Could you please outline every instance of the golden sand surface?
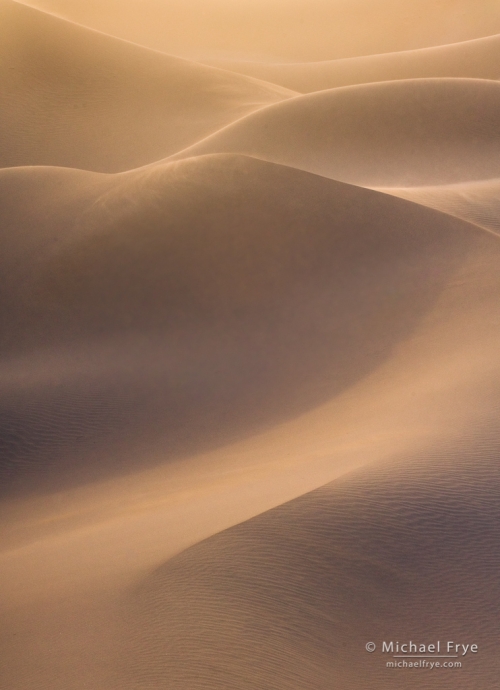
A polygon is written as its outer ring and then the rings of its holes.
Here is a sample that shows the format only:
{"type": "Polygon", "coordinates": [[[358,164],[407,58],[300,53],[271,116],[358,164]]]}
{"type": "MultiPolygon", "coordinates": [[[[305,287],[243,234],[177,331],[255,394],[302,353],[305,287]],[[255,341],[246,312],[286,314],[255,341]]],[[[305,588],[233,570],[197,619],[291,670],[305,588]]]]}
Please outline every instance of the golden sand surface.
{"type": "Polygon", "coordinates": [[[500,674],[496,644],[500,609],[500,306],[500,9],[497,2],[394,0],[184,0],[39,0],[27,3],[0,0],[0,608],[0,688],[20,690],[494,690],[500,674]]]}

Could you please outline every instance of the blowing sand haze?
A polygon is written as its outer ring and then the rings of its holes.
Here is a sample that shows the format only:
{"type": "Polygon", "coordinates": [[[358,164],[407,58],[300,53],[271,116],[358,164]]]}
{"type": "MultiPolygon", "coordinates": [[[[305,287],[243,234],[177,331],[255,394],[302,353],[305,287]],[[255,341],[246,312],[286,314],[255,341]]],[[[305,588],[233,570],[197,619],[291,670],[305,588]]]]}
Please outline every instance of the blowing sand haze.
{"type": "Polygon", "coordinates": [[[500,615],[500,70],[500,8],[496,3],[365,0],[202,1],[72,0],[0,1],[0,514],[3,527],[0,538],[0,687],[18,690],[493,690],[499,679],[498,622],[500,615]]]}

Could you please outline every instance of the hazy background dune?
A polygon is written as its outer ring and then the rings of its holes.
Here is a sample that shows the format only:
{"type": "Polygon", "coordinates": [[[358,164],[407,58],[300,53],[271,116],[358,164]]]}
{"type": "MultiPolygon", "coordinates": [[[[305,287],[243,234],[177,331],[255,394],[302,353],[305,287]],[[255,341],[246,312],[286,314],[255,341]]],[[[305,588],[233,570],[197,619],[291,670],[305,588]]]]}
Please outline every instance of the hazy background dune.
{"type": "Polygon", "coordinates": [[[270,81],[304,93],[357,84],[402,79],[429,78],[441,77],[499,79],[500,36],[496,35],[449,45],[407,51],[340,59],[321,62],[287,63],[276,64],[253,61],[233,61],[220,59],[211,63],[241,73],[270,81]]]}
{"type": "Polygon", "coordinates": [[[0,0],[0,601],[0,687],[12,690],[331,690],[447,690],[493,690],[499,671],[495,645],[498,612],[500,337],[500,162],[499,6],[496,1],[296,0],[99,0],[0,0]],[[480,651],[463,659],[462,669],[386,669],[381,640],[477,643],[480,651]],[[364,645],[373,639],[379,650],[369,655],[364,645]]]}
{"type": "Polygon", "coordinates": [[[0,98],[0,164],[4,167],[30,165],[56,165],[108,172],[124,170],[157,160],[177,151],[253,110],[291,95],[287,89],[159,53],[89,30],[10,0],[1,0],[0,5],[0,72],[2,83],[0,98]]]}
{"type": "Polygon", "coordinates": [[[87,26],[166,52],[195,58],[220,57],[278,61],[317,61],[437,46],[500,33],[500,10],[495,0],[442,0],[408,0],[403,4],[398,0],[311,0],[306,4],[300,0],[199,0],[185,0],[181,3],[158,0],[32,0],[25,4],[34,5],[66,17],[87,26]]]}

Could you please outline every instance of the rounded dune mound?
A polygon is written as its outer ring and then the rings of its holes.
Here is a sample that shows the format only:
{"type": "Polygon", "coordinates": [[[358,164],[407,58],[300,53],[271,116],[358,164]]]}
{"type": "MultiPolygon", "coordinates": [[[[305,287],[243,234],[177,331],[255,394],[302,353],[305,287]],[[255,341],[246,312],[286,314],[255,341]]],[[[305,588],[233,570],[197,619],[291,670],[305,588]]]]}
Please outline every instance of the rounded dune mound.
{"type": "Polygon", "coordinates": [[[3,85],[0,94],[0,166],[47,165],[72,167],[105,172],[116,172],[136,167],[172,154],[249,112],[292,95],[288,90],[250,78],[166,55],[107,36],[10,0],[0,0],[0,77],[3,85]]]}
{"type": "Polygon", "coordinates": [[[4,468],[8,475],[61,456],[70,464],[80,444],[96,442],[102,433],[129,441],[140,425],[168,437],[167,452],[219,440],[229,434],[272,424],[326,400],[379,364],[412,329],[474,246],[488,235],[465,223],[410,202],[263,161],[232,155],[204,157],[112,176],[60,169],[20,168],[2,171],[0,185],[10,224],[2,239],[3,287],[10,300],[3,300],[2,388],[4,468]],[[27,226],[34,228],[28,239],[20,231],[27,226]]]}
{"type": "Polygon", "coordinates": [[[500,316],[500,72],[500,3],[494,0],[92,0],[0,0],[0,558],[2,689],[18,690],[495,690],[500,673],[497,639],[500,614],[500,316]],[[242,72],[261,68],[279,84],[242,72]]]}
{"type": "Polygon", "coordinates": [[[341,88],[299,97],[267,108],[248,116],[174,156],[172,160],[210,153],[230,152],[243,154],[305,170],[353,184],[372,187],[438,185],[500,176],[500,131],[498,127],[500,108],[500,83],[484,80],[450,79],[425,79],[381,83],[341,88]]]}
{"type": "Polygon", "coordinates": [[[500,35],[486,37],[454,44],[399,52],[348,58],[320,62],[288,63],[279,64],[244,61],[220,60],[209,63],[220,67],[275,83],[302,93],[307,93],[350,85],[395,80],[444,77],[449,78],[469,78],[499,80],[500,76],[500,35]]]}
{"type": "Polygon", "coordinates": [[[449,214],[475,224],[500,235],[500,179],[486,179],[488,180],[451,185],[409,188],[391,188],[386,191],[399,197],[407,199],[449,214]]]}
{"type": "Polygon", "coordinates": [[[499,664],[495,641],[500,602],[498,541],[500,534],[499,433],[495,422],[490,429],[479,429],[451,445],[438,446],[425,459],[417,455],[367,467],[199,543],[161,566],[128,595],[129,636],[123,688],[158,687],[167,677],[171,690],[205,689],[292,690],[312,687],[323,690],[339,687],[349,690],[419,690],[491,688],[498,678],[499,664]],[[419,645],[435,645],[430,654],[424,655],[419,645]],[[376,648],[369,654],[364,646],[372,641],[376,648]],[[458,662],[460,667],[443,667],[458,662]]]}

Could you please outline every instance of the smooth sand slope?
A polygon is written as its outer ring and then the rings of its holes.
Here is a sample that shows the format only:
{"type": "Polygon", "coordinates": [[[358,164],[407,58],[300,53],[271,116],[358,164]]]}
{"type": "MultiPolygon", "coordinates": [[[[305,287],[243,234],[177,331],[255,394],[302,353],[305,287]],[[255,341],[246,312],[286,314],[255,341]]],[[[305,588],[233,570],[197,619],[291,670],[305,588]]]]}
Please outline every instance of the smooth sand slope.
{"type": "Polygon", "coordinates": [[[498,3],[467,0],[311,0],[184,0],[35,0],[50,13],[0,0],[0,313],[0,688],[19,690],[493,690],[498,678],[500,389],[499,83],[495,81],[497,38],[445,45],[500,32],[498,3]],[[442,45],[439,49],[332,62],[308,66],[301,78],[334,78],[389,79],[306,94],[179,58],[304,63],[442,45]],[[467,654],[460,669],[386,669],[382,640],[432,642],[478,644],[478,655],[467,654]],[[97,32],[95,28],[142,43],[143,47],[97,32]],[[368,640],[379,645],[374,655],[364,649],[368,640]]]}
{"type": "Polygon", "coordinates": [[[500,35],[495,35],[450,45],[399,52],[318,62],[292,63],[277,64],[260,62],[220,60],[212,62],[214,65],[279,84],[302,93],[307,93],[349,85],[393,80],[442,77],[491,79],[497,81],[500,77],[500,35]]]}
{"type": "Polygon", "coordinates": [[[404,0],[318,0],[261,0],[159,0],[29,0],[29,4],[54,12],[87,26],[166,52],[197,59],[210,56],[263,61],[316,61],[413,49],[440,45],[482,37],[500,32],[500,10],[495,0],[404,0]]]}
{"type": "MultiPolygon", "coordinates": [[[[2,241],[3,311],[2,378],[4,484],[22,482],[25,471],[48,479],[47,462],[61,482],[89,443],[151,441],[160,435],[165,453],[175,454],[274,423],[322,402],[362,377],[389,356],[393,347],[410,333],[481,232],[457,220],[403,200],[270,163],[235,155],[215,155],[108,176],[57,168],[17,168],[0,172],[1,205],[8,211],[2,241]]],[[[89,477],[103,470],[120,471],[119,454],[109,452],[108,467],[87,461],[89,477]]]]}
{"type": "MultiPolygon", "coordinates": [[[[209,539],[169,561],[131,590],[125,605],[129,631],[124,688],[158,687],[168,677],[171,688],[245,688],[300,689],[305,687],[380,688],[431,690],[449,688],[488,690],[500,673],[494,640],[497,620],[500,515],[498,510],[500,441],[497,422],[500,399],[497,357],[499,326],[496,315],[500,286],[498,275],[499,243],[496,237],[485,232],[428,312],[390,362],[378,395],[368,396],[379,413],[379,431],[384,425],[384,394],[400,377],[389,372],[401,353],[408,398],[419,397],[419,376],[432,370],[428,391],[430,408],[416,413],[421,439],[430,417],[442,431],[424,448],[411,445],[393,453],[391,462],[380,462],[209,539]],[[461,658],[461,669],[391,669],[384,664],[393,656],[380,654],[382,641],[462,640],[479,645],[478,655],[461,658]],[[464,394],[458,371],[473,362],[473,374],[467,377],[470,394],[464,394]],[[423,366],[411,358],[422,346],[427,352],[423,366]],[[364,648],[367,641],[376,641],[379,650],[371,656],[364,648]]],[[[397,440],[397,414],[392,413],[391,444],[397,440]]],[[[356,412],[367,403],[361,392],[356,412]]],[[[407,422],[403,434],[410,432],[412,424],[407,422]]]]}
{"type": "Polygon", "coordinates": [[[116,172],[154,161],[181,149],[247,113],[292,95],[286,89],[224,71],[158,53],[87,29],[9,0],[1,0],[0,8],[0,166],[51,165],[74,167],[106,172],[116,172]]]}
{"type": "Polygon", "coordinates": [[[354,184],[376,187],[387,186],[412,186],[445,184],[496,177],[500,174],[500,83],[484,80],[454,79],[423,79],[388,82],[340,88],[295,98],[252,114],[176,155],[174,159],[209,153],[235,152],[298,168],[354,184]]]}
{"type": "MultiPolygon", "coordinates": [[[[473,226],[407,202],[266,163],[225,156],[185,162],[177,171],[191,201],[203,198],[203,223],[189,223],[187,261],[180,266],[192,282],[194,259],[200,279],[183,298],[187,318],[210,324],[219,313],[219,327],[210,329],[219,350],[238,332],[251,341],[248,350],[236,339],[239,361],[226,357],[206,401],[221,424],[219,391],[229,392],[231,406],[244,403],[246,421],[259,395],[245,399],[250,386],[260,387],[266,405],[273,395],[272,419],[297,393],[301,404],[311,391],[299,378],[308,366],[311,383],[319,380],[304,355],[325,368],[320,385],[336,383],[342,366],[351,384],[325,393],[325,404],[251,438],[175,462],[167,439],[153,447],[151,427],[139,453],[129,440],[138,434],[133,415],[116,425],[128,442],[113,458],[96,429],[107,411],[136,388],[146,393],[134,410],[161,410],[162,404],[143,375],[144,366],[165,370],[165,351],[172,352],[172,330],[163,329],[163,351],[152,352],[150,331],[127,361],[126,326],[118,320],[104,326],[118,334],[96,365],[90,348],[102,313],[88,282],[108,285],[130,271],[127,251],[152,268],[165,257],[156,238],[164,212],[156,194],[148,197],[145,214],[141,183],[154,189],[168,169],[135,180],[142,233],[150,219],[147,243],[155,252],[133,251],[134,217],[123,223],[112,252],[101,252],[109,277],[89,258],[90,234],[70,229],[70,237],[54,265],[72,253],[81,313],[95,312],[78,333],[79,352],[67,341],[73,326],[59,322],[67,295],[54,299],[52,315],[39,306],[47,327],[46,339],[65,345],[44,353],[42,343],[24,341],[25,358],[5,358],[2,387],[11,411],[17,402],[19,451],[2,469],[12,491],[31,493],[2,501],[3,530],[0,575],[3,598],[3,684],[14,690],[232,687],[331,688],[332,677],[342,688],[377,687],[458,687],[490,690],[498,661],[486,651],[491,619],[485,609],[496,601],[497,477],[487,463],[496,456],[497,440],[487,426],[498,417],[498,307],[500,245],[496,237],[473,226]],[[362,645],[381,635],[464,636],[481,645],[481,664],[452,675],[389,678],[369,661],[362,645]],[[358,481],[283,507],[270,520],[268,515],[207,542],[164,566],[165,561],[195,542],[326,482],[351,468],[392,460],[397,464],[377,475],[364,470],[358,481]],[[104,404],[90,425],[86,416],[95,399],[96,381],[106,383],[120,367],[118,393],[103,395],[104,404]],[[74,489],[55,491],[54,459],[68,482],[72,462],[82,468],[74,489]],[[276,368],[293,384],[283,401],[267,385],[276,368]],[[218,276],[202,305],[196,299],[208,273],[218,276]],[[218,240],[212,253],[198,252],[207,228],[218,240]],[[87,447],[68,422],[72,414],[93,444],[87,447]],[[53,449],[69,430],[69,440],[61,461],[53,449]],[[228,386],[245,366],[253,379],[228,386]],[[435,466],[416,471],[423,459],[435,466]],[[31,433],[36,453],[26,450],[31,433]],[[27,414],[26,401],[38,404],[27,414]]],[[[194,381],[196,402],[213,367],[208,326],[199,341],[201,359],[184,350],[173,375],[157,380],[179,407],[194,381]]],[[[19,203],[31,175],[48,175],[57,191],[67,171],[4,171],[18,189],[18,218],[26,228],[26,204],[19,203]]],[[[48,272],[47,253],[23,251],[37,282],[48,272]]],[[[138,174],[115,177],[90,175],[94,184],[115,179],[117,199],[138,174]]],[[[152,312],[168,313],[158,299],[147,316],[149,327],[159,328],[152,312]]],[[[204,438],[190,408],[188,434],[204,438]]],[[[130,285],[120,296],[134,311],[130,285]]],[[[113,210],[110,203],[94,206],[94,213],[113,210]]],[[[184,198],[178,186],[174,197],[182,207],[184,198]]],[[[81,179],[75,189],[87,194],[81,179]]]]}
{"type": "Polygon", "coordinates": [[[268,690],[315,688],[430,690],[455,688],[485,690],[494,686],[500,670],[495,641],[500,597],[498,538],[500,533],[500,507],[499,438],[497,424],[473,438],[461,438],[456,444],[436,448],[429,458],[402,456],[397,462],[364,469],[204,541],[156,570],[131,594],[131,607],[136,616],[124,688],[160,687],[165,677],[173,690],[200,688],[268,690]],[[382,641],[432,643],[439,639],[446,655],[446,641],[478,644],[478,652],[452,659],[433,659],[442,663],[461,661],[462,668],[386,668],[386,661],[402,662],[382,650],[382,641]],[[365,652],[365,643],[373,641],[379,648],[372,654],[365,652]]]}

